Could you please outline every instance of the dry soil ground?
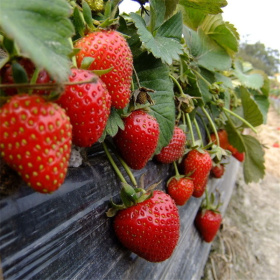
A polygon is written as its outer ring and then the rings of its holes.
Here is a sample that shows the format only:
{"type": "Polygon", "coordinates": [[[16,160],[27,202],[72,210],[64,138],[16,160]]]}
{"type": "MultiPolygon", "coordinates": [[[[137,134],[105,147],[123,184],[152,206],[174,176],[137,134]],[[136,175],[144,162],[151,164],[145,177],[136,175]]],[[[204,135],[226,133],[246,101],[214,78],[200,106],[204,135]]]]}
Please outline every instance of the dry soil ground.
{"type": "Polygon", "coordinates": [[[265,153],[266,176],[261,182],[246,185],[243,180],[242,167],[241,168],[233,194],[223,220],[223,225],[216,238],[213,243],[210,255],[206,265],[204,279],[211,280],[280,280],[280,148],[273,147],[273,143],[280,142],[280,116],[271,106],[268,116],[267,124],[258,128],[258,139],[266,146],[265,153]]]}

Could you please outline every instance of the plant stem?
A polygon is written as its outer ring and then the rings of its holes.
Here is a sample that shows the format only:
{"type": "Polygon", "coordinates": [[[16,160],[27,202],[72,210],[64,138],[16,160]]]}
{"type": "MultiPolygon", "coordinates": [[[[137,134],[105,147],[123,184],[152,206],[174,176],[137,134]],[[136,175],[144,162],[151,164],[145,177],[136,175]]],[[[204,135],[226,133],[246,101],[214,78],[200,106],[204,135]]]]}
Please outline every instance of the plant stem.
{"type": "Polygon", "coordinates": [[[194,119],[194,123],[198,134],[199,138],[203,144],[203,140],[200,129],[197,122],[195,118],[194,119]]]}
{"type": "Polygon", "coordinates": [[[175,177],[179,177],[180,175],[180,173],[179,173],[177,165],[175,161],[173,163],[175,171],[175,177]]]}
{"type": "Polygon", "coordinates": [[[199,75],[199,78],[203,80],[208,86],[211,86],[211,83],[207,80],[197,71],[193,69],[191,70],[197,74],[198,77],[199,75]]]}
{"type": "Polygon", "coordinates": [[[190,132],[192,141],[192,146],[196,145],[195,144],[195,140],[194,136],[191,122],[190,117],[188,113],[186,113],[187,122],[189,127],[190,132]]]}
{"type": "Polygon", "coordinates": [[[131,170],[127,164],[117,152],[115,152],[116,149],[115,148],[110,142],[107,142],[106,146],[107,144],[113,152],[114,150],[116,156],[124,168],[127,173],[127,174],[129,177],[134,186],[137,186],[137,183],[135,178],[131,170]]]}
{"type": "Polygon", "coordinates": [[[206,124],[205,125],[205,121],[204,121],[202,116],[198,113],[197,113],[201,120],[204,126],[204,128],[206,132],[208,139],[210,139],[210,133],[208,128],[206,124]]]}
{"type": "Polygon", "coordinates": [[[185,94],[183,91],[181,86],[177,80],[173,75],[169,74],[170,79],[171,78],[178,88],[180,92],[180,96],[182,97],[186,95],[185,94]]]}
{"type": "MultiPolygon", "coordinates": [[[[30,81],[31,84],[35,84],[37,80],[39,74],[39,70],[37,67],[34,72],[30,81]]],[[[30,95],[32,92],[32,91],[30,88],[28,92],[30,95]]]]}
{"type": "Polygon", "coordinates": [[[140,82],[135,68],[134,67],[133,65],[133,70],[136,80],[136,81],[138,88],[141,88],[140,82]]]}
{"type": "Polygon", "coordinates": [[[202,110],[207,118],[209,122],[210,123],[216,138],[217,142],[217,146],[220,146],[220,143],[216,127],[212,119],[205,108],[204,107],[202,107],[201,106],[202,110]]]}
{"type": "Polygon", "coordinates": [[[137,186],[137,183],[135,178],[131,170],[124,160],[117,154],[118,155],[116,155],[118,159],[121,163],[128,175],[131,181],[134,186],[137,186]]]}
{"type": "Polygon", "coordinates": [[[122,182],[127,184],[127,182],[121,173],[121,172],[117,166],[108,150],[107,145],[103,142],[102,141],[102,145],[105,152],[109,160],[109,161],[113,168],[120,180],[122,182]]]}
{"type": "MultiPolygon", "coordinates": [[[[247,121],[243,118],[237,114],[228,109],[224,107],[223,108],[222,107],[223,111],[228,113],[232,115],[240,120],[250,128],[257,134],[257,132],[255,128],[247,121]]],[[[227,116],[226,114],[227,118],[230,118],[227,116]]]]}
{"type": "MultiPolygon", "coordinates": [[[[74,67],[77,68],[77,64],[76,57],[74,54],[72,57],[72,62],[74,67]]],[[[72,49],[74,48],[73,45],[73,43],[72,38],[69,38],[68,40],[70,44],[72,49]]]]}

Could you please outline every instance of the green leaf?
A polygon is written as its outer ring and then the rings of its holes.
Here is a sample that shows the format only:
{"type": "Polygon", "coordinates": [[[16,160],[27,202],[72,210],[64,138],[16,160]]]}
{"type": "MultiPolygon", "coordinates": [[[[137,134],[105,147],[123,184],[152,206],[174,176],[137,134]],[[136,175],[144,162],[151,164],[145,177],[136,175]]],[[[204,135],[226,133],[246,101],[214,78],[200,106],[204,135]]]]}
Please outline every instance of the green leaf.
{"type": "Polygon", "coordinates": [[[197,29],[201,24],[205,18],[206,16],[207,15],[203,12],[199,10],[187,7],[179,4],[178,7],[178,9],[182,12],[183,16],[183,23],[190,28],[194,30],[198,30],[197,29]]]}
{"type": "Polygon", "coordinates": [[[264,177],[265,173],[264,156],[264,151],[262,146],[257,139],[249,135],[242,135],[243,140],[245,145],[245,159],[243,168],[244,178],[244,179],[247,184],[251,182],[257,182],[264,177]]]}
{"type": "Polygon", "coordinates": [[[261,89],[264,84],[264,79],[262,75],[258,73],[256,73],[249,71],[245,72],[244,70],[244,66],[240,60],[235,60],[235,68],[233,72],[234,74],[238,79],[241,84],[242,85],[249,88],[256,89],[261,89]]]}
{"type": "Polygon", "coordinates": [[[231,78],[230,78],[226,76],[221,73],[217,72],[213,73],[215,74],[215,77],[216,81],[221,82],[222,82],[222,86],[232,89],[233,89],[233,86],[231,78]]]}
{"type": "Polygon", "coordinates": [[[161,26],[164,21],[166,9],[164,4],[163,6],[162,0],[150,0],[150,29],[152,32],[154,31],[161,26]]]}
{"type": "Polygon", "coordinates": [[[202,91],[199,86],[198,82],[197,77],[193,72],[191,69],[187,68],[184,73],[185,76],[187,76],[188,85],[186,93],[187,92],[190,96],[195,97],[199,98],[197,100],[196,98],[198,106],[202,106],[206,103],[204,103],[204,99],[201,97],[203,96],[202,91]]]}
{"type": "MultiPolygon", "coordinates": [[[[173,134],[174,127],[175,121],[175,109],[173,88],[173,84],[169,77],[169,70],[167,66],[162,63],[160,59],[154,58],[152,54],[142,53],[135,61],[135,67],[138,77],[140,81],[140,85],[147,88],[155,90],[155,92],[150,94],[151,97],[155,103],[150,109],[149,113],[154,116],[157,120],[159,124],[160,128],[160,135],[156,153],[158,153],[164,146],[168,145],[173,134]]],[[[135,88],[137,88],[137,84],[135,80],[135,88]]]]}
{"type": "Polygon", "coordinates": [[[157,32],[157,34],[156,36],[166,37],[167,38],[172,38],[178,41],[179,42],[181,41],[183,29],[182,20],[182,13],[180,12],[174,15],[161,26],[160,27],[157,32]]]}
{"type": "Polygon", "coordinates": [[[243,113],[245,120],[247,120],[251,125],[255,127],[260,125],[263,124],[264,118],[262,113],[254,99],[251,96],[249,92],[246,88],[242,87],[240,87],[236,89],[236,91],[240,97],[242,102],[243,113]]]}
{"type": "Polygon", "coordinates": [[[224,0],[180,0],[179,3],[181,5],[187,8],[192,8],[200,11],[206,14],[216,14],[221,13],[223,12],[221,8],[226,6],[228,1],[224,0]]]}
{"type": "Polygon", "coordinates": [[[140,39],[147,50],[152,53],[156,58],[160,58],[163,63],[172,64],[173,60],[179,60],[179,54],[183,54],[181,44],[176,40],[172,38],[164,37],[159,34],[164,33],[170,33],[167,30],[168,25],[162,27],[160,33],[155,35],[155,38],[153,35],[146,27],[145,22],[142,17],[135,13],[131,13],[130,16],[134,22],[137,28],[137,32],[139,35],[140,39]]]}
{"type": "Polygon", "coordinates": [[[195,62],[200,66],[214,72],[215,71],[221,71],[228,70],[231,65],[231,58],[224,48],[223,48],[208,36],[204,34],[203,30],[200,27],[197,32],[188,28],[185,25],[183,32],[186,42],[189,48],[191,53],[194,57],[195,62]]]}
{"type": "Polygon", "coordinates": [[[21,65],[17,62],[13,62],[12,64],[12,68],[13,78],[16,84],[17,83],[28,83],[28,77],[26,72],[22,65],[21,65]]]}
{"type": "Polygon", "coordinates": [[[75,7],[73,13],[73,19],[74,25],[76,32],[77,33],[82,37],[84,36],[84,32],[85,26],[83,16],[82,14],[77,7],[75,7]]]}
{"type": "Polygon", "coordinates": [[[197,75],[197,80],[198,86],[202,95],[202,96],[204,103],[207,103],[211,101],[212,99],[212,95],[209,90],[209,84],[211,84],[215,82],[215,80],[214,73],[207,70],[208,69],[199,68],[199,72],[197,71],[195,71],[196,77],[197,75]]]}
{"type": "Polygon", "coordinates": [[[239,43],[235,31],[233,34],[232,30],[233,26],[228,24],[224,23],[221,13],[217,15],[208,15],[203,22],[201,26],[202,29],[206,35],[207,35],[214,40],[230,54],[233,54],[237,52],[239,43]]]}
{"type": "Polygon", "coordinates": [[[80,68],[83,69],[87,70],[90,66],[94,60],[94,58],[92,57],[84,57],[82,61],[81,66],[80,68]]]}
{"type": "Polygon", "coordinates": [[[258,94],[253,96],[254,100],[258,106],[262,114],[263,118],[263,123],[266,123],[267,119],[267,115],[269,108],[270,104],[269,100],[266,96],[258,94]]]}
{"type": "Polygon", "coordinates": [[[166,19],[172,16],[175,11],[176,11],[177,5],[179,1],[180,0],[165,0],[165,5],[166,9],[165,16],[166,19]]]}
{"type": "Polygon", "coordinates": [[[12,56],[16,54],[15,45],[14,46],[14,41],[9,39],[10,38],[4,37],[3,40],[3,47],[6,51],[6,52],[12,56]]]}
{"type": "Polygon", "coordinates": [[[124,128],[124,124],[122,119],[120,115],[113,107],[112,109],[109,118],[106,125],[106,133],[111,136],[114,137],[117,133],[119,128],[123,130],[124,128]]]}
{"type": "Polygon", "coordinates": [[[70,72],[70,61],[68,57],[72,50],[69,40],[74,33],[74,29],[69,17],[72,11],[70,5],[64,0],[13,0],[1,0],[0,19],[0,27],[6,35],[15,42],[19,47],[38,67],[46,69],[49,73],[57,82],[66,81],[70,72]]]}
{"type": "Polygon", "coordinates": [[[240,152],[244,152],[245,150],[245,143],[244,143],[242,135],[239,130],[236,129],[234,125],[231,121],[227,121],[225,127],[226,131],[227,131],[229,143],[234,147],[240,152]]]}
{"type": "Polygon", "coordinates": [[[269,97],[270,89],[270,81],[269,77],[265,74],[263,72],[264,82],[264,83],[261,89],[261,91],[265,96],[269,97]]]}
{"type": "Polygon", "coordinates": [[[92,15],[91,9],[87,2],[85,1],[82,2],[83,13],[84,19],[86,23],[89,27],[90,29],[94,29],[92,15]]]}
{"type": "Polygon", "coordinates": [[[127,35],[128,38],[125,40],[127,41],[135,59],[138,55],[142,53],[142,48],[141,50],[142,43],[140,40],[139,36],[137,33],[137,29],[134,23],[127,23],[124,17],[120,16],[119,22],[120,26],[119,25],[118,31],[126,35],[127,35]]]}

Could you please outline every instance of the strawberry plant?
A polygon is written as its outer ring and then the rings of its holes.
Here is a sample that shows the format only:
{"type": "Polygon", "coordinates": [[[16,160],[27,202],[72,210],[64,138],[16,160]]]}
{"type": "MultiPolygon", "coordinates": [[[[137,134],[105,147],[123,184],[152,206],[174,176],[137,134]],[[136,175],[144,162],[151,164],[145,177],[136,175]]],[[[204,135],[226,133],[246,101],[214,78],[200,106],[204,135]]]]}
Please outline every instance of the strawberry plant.
{"type": "MultiPolygon", "coordinates": [[[[215,0],[207,2],[200,0],[140,1],[141,7],[139,11],[128,13],[120,13],[121,0],[96,1],[42,0],[33,1],[17,0],[1,0],[0,23],[0,117],[1,124],[0,143],[1,159],[19,174],[25,182],[37,191],[44,193],[53,192],[62,185],[66,176],[72,142],[77,146],[86,148],[108,142],[127,170],[134,187],[125,186],[120,195],[127,209],[119,209],[114,228],[123,245],[150,261],[162,261],[170,257],[179,239],[179,219],[175,203],[168,194],[159,191],[147,192],[137,187],[137,183],[128,167],[139,170],[145,167],[150,160],[155,159],[155,164],[168,164],[178,161],[185,176],[190,177],[194,186],[193,197],[200,197],[204,194],[212,165],[219,166],[230,154],[242,162],[245,183],[256,182],[265,176],[263,145],[255,138],[256,128],[265,122],[269,106],[269,80],[265,74],[237,58],[239,34],[232,24],[223,20],[222,9],[228,3],[224,0],[215,0]],[[142,212],[147,216],[144,222],[149,223],[148,215],[152,212],[152,221],[170,223],[170,228],[159,228],[153,224],[150,231],[138,223],[142,212]],[[167,212],[156,209],[156,204],[169,207],[172,219],[157,219],[157,215],[169,216],[167,212]],[[147,237],[162,229],[167,236],[155,236],[154,240],[147,237]],[[160,241],[171,246],[166,248],[156,244],[160,241]],[[146,239],[148,244],[139,246],[140,239],[146,239]],[[127,219],[130,214],[137,216],[135,220],[127,219]],[[127,228],[133,224],[133,230],[127,234],[127,228]],[[144,235],[138,236],[137,226],[144,235]]],[[[179,204],[185,203],[180,195],[179,204]]],[[[172,194],[172,186],[167,190],[172,194]]]]}

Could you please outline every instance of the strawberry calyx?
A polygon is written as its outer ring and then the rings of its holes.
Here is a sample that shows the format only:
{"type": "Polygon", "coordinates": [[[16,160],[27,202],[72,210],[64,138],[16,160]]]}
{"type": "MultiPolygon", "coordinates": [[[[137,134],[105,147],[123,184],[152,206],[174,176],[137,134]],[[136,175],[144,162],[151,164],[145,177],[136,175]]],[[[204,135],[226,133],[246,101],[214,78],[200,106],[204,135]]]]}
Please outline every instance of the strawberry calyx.
{"type": "Polygon", "coordinates": [[[154,102],[149,93],[153,93],[156,92],[152,89],[151,89],[144,87],[140,87],[136,90],[135,90],[133,94],[134,104],[139,104],[143,105],[147,103],[147,101],[150,105],[154,105],[155,102],[154,102]]]}
{"type": "Polygon", "coordinates": [[[182,174],[180,174],[177,166],[176,162],[173,162],[174,167],[175,171],[175,175],[169,178],[169,179],[166,184],[167,184],[167,186],[169,185],[171,181],[175,178],[177,182],[178,181],[182,178],[184,178],[192,180],[194,180],[190,177],[189,176],[194,172],[190,172],[192,173],[186,175],[182,174]]]}
{"type": "Polygon", "coordinates": [[[210,155],[211,159],[215,161],[216,163],[220,163],[222,160],[222,159],[231,155],[230,151],[226,150],[221,147],[214,144],[215,143],[210,143],[210,144],[206,146],[210,155]],[[210,149],[208,148],[211,147],[210,149]]]}
{"type": "Polygon", "coordinates": [[[220,197],[217,204],[215,204],[215,200],[216,200],[215,196],[213,192],[211,193],[210,198],[207,190],[206,188],[205,193],[205,197],[201,204],[200,208],[202,212],[202,215],[203,217],[207,210],[208,211],[212,211],[216,213],[220,213],[219,209],[222,204],[220,201],[220,197]]]}
{"type": "Polygon", "coordinates": [[[111,206],[106,213],[107,217],[112,217],[116,215],[118,211],[126,209],[131,207],[148,199],[152,197],[153,193],[153,191],[151,190],[147,191],[142,188],[134,188],[127,183],[126,182],[122,182],[122,188],[120,194],[121,199],[122,203],[121,204],[117,204],[112,201],[114,200],[111,200],[111,206]]]}

